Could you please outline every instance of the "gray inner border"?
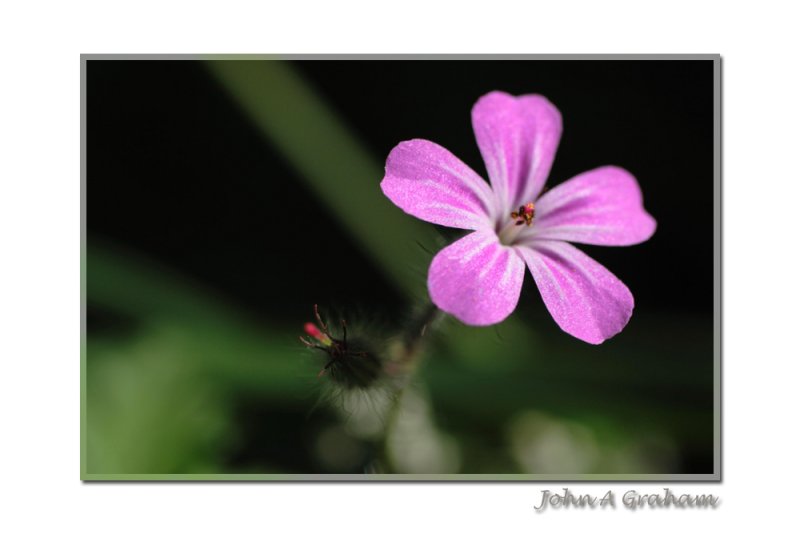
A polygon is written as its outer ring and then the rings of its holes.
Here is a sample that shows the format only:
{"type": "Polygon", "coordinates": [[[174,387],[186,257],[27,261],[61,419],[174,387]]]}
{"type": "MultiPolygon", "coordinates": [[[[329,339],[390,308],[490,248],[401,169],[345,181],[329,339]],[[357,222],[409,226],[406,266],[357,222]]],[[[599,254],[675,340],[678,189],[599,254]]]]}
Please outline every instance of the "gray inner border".
{"type": "Polygon", "coordinates": [[[81,360],[80,364],[81,382],[81,481],[135,481],[293,481],[297,482],[320,481],[478,481],[509,482],[513,481],[602,483],[613,482],[661,483],[667,481],[694,482],[722,482],[722,395],[721,372],[722,328],[722,163],[721,141],[722,113],[721,67],[722,59],[720,54],[414,54],[80,54],[81,105],[80,131],[81,215],[81,360]],[[714,342],[713,346],[714,356],[714,470],[713,474],[537,475],[530,474],[514,475],[508,474],[486,475],[388,475],[352,474],[338,475],[316,474],[278,475],[196,474],[92,474],[87,472],[86,441],[86,267],[86,173],[87,169],[86,130],[86,67],[89,60],[399,60],[549,60],[560,61],[583,60],[627,60],[650,61],[669,60],[712,61],[714,66],[713,83],[714,113],[714,260],[714,342]]]}

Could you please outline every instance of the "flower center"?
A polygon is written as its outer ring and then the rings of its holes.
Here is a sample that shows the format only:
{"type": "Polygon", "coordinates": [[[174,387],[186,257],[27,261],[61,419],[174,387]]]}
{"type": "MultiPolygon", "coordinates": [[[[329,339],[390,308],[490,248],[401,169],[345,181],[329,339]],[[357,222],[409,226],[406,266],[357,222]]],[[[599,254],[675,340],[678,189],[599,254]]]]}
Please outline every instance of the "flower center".
{"type": "Polygon", "coordinates": [[[535,214],[535,210],[534,203],[530,202],[525,205],[520,207],[517,211],[513,211],[510,215],[511,220],[499,231],[498,236],[501,243],[505,245],[509,245],[513,244],[515,240],[524,228],[532,225],[535,214]]]}

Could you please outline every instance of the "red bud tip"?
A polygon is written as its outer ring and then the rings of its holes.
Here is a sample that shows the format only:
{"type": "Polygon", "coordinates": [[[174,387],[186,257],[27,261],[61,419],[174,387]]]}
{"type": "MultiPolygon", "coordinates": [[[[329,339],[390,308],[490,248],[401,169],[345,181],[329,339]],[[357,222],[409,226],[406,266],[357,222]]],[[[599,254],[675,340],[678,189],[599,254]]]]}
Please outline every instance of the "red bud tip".
{"type": "Polygon", "coordinates": [[[304,323],[304,331],[309,335],[321,341],[324,335],[317,326],[310,322],[304,323]]]}

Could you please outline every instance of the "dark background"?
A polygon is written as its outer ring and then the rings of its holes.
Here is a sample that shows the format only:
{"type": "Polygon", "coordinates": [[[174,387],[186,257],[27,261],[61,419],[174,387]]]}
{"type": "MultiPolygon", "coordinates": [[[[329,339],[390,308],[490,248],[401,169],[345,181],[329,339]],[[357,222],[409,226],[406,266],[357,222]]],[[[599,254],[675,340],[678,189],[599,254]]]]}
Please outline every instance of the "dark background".
{"type": "MultiPolygon", "coordinates": [[[[631,383],[572,381],[572,388],[615,399],[601,416],[616,420],[629,436],[639,432],[616,407],[625,406],[637,412],[636,421],[646,420],[648,402],[664,410],[662,429],[671,450],[668,464],[675,472],[704,473],[712,471],[713,177],[713,63],[709,61],[294,61],[292,67],[338,115],[379,163],[399,141],[417,137],[438,142],[482,175],[486,175],[471,128],[469,110],[479,96],[496,88],[513,94],[540,93],[548,97],[563,114],[564,133],[547,185],[555,185],[585,170],[608,164],[623,166],[639,179],[647,210],[658,220],[658,230],[649,242],[630,248],[581,247],[625,282],[637,300],[632,322],[618,337],[600,347],[590,348],[561,332],[547,314],[529,276],[516,315],[567,356],[553,355],[565,371],[558,377],[569,386],[569,369],[611,361],[622,374],[633,376],[631,383]],[[672,379],[647,381],[666,367],[672,379]]],[[[309,319],[310,304],[327,301],[361,309],[391,325],[404,317],[407,299],[353,241],[322,199],[310,192],[279,149],[264,141],[252,121],[201,61],[91,61],[87,68],[87,231],[90,250],[112,251],[163,268],[218,298],[255,323],[290,328],[309,319]]],[[[227,472],[257,470],[263,465],[290,473],[324,470],[308,453],[291,452],[310,437],[307,428],[335,418],[323,409],[310,416],[304,403],[280,411],[266,405],[257,393],[226,392],[228,430],[239,438],[217,443],[204,468],[227,472]],[[266,419],[276,424],[268,434],[257,430],[266,419]],[[276,445],[274,427],[283,436],[276,445]]],[[[88,338],[122,343],[136,336],[142,318],[92,295],[92,254],[88,255],[88,338]]],[[[452,435],[503,433],[490,426],[483,430],[472,420],[460,421],[455,396],[437,400],[436,388],[431,385],[434,410],[442,405],[440,422],[452,435]]],[[[598,413],[582,416],[581,409],[598,403],[575,401],[574,411],[544,410],[551,415],[587,422],[598,413]]],[[[466,472],[493,468],[470,458],[470,445],[464,446],[466,472]]],[[[108,357],[89,343],[88,363],[108,357]]],[[[382,176],[373,176],[376,189],[382,176]]]]}

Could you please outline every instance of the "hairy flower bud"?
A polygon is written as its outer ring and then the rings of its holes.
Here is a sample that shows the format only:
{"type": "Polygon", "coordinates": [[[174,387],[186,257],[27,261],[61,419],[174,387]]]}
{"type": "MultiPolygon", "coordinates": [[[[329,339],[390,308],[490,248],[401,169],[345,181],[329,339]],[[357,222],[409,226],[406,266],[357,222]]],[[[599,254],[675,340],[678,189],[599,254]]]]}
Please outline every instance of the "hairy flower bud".
{"type": "Polygon", "coordinates": [[[317,376],[327,375],[335,383],[346,389],[367,388],[375,384],[383,372],[383,366],[379,356],[380,352],[379,344],[369,340],[363,335],[348,335],[348,326],[343,318],[340,323],[341,327],[340,337],[332,333],[326,322],[322,320],[317,304],[314,308],[317,325],[307,322],[303,329],[310,337],[300,337],[301,342],[308,347],[325,352],[327,356],[327,362],[317,376]]]}

